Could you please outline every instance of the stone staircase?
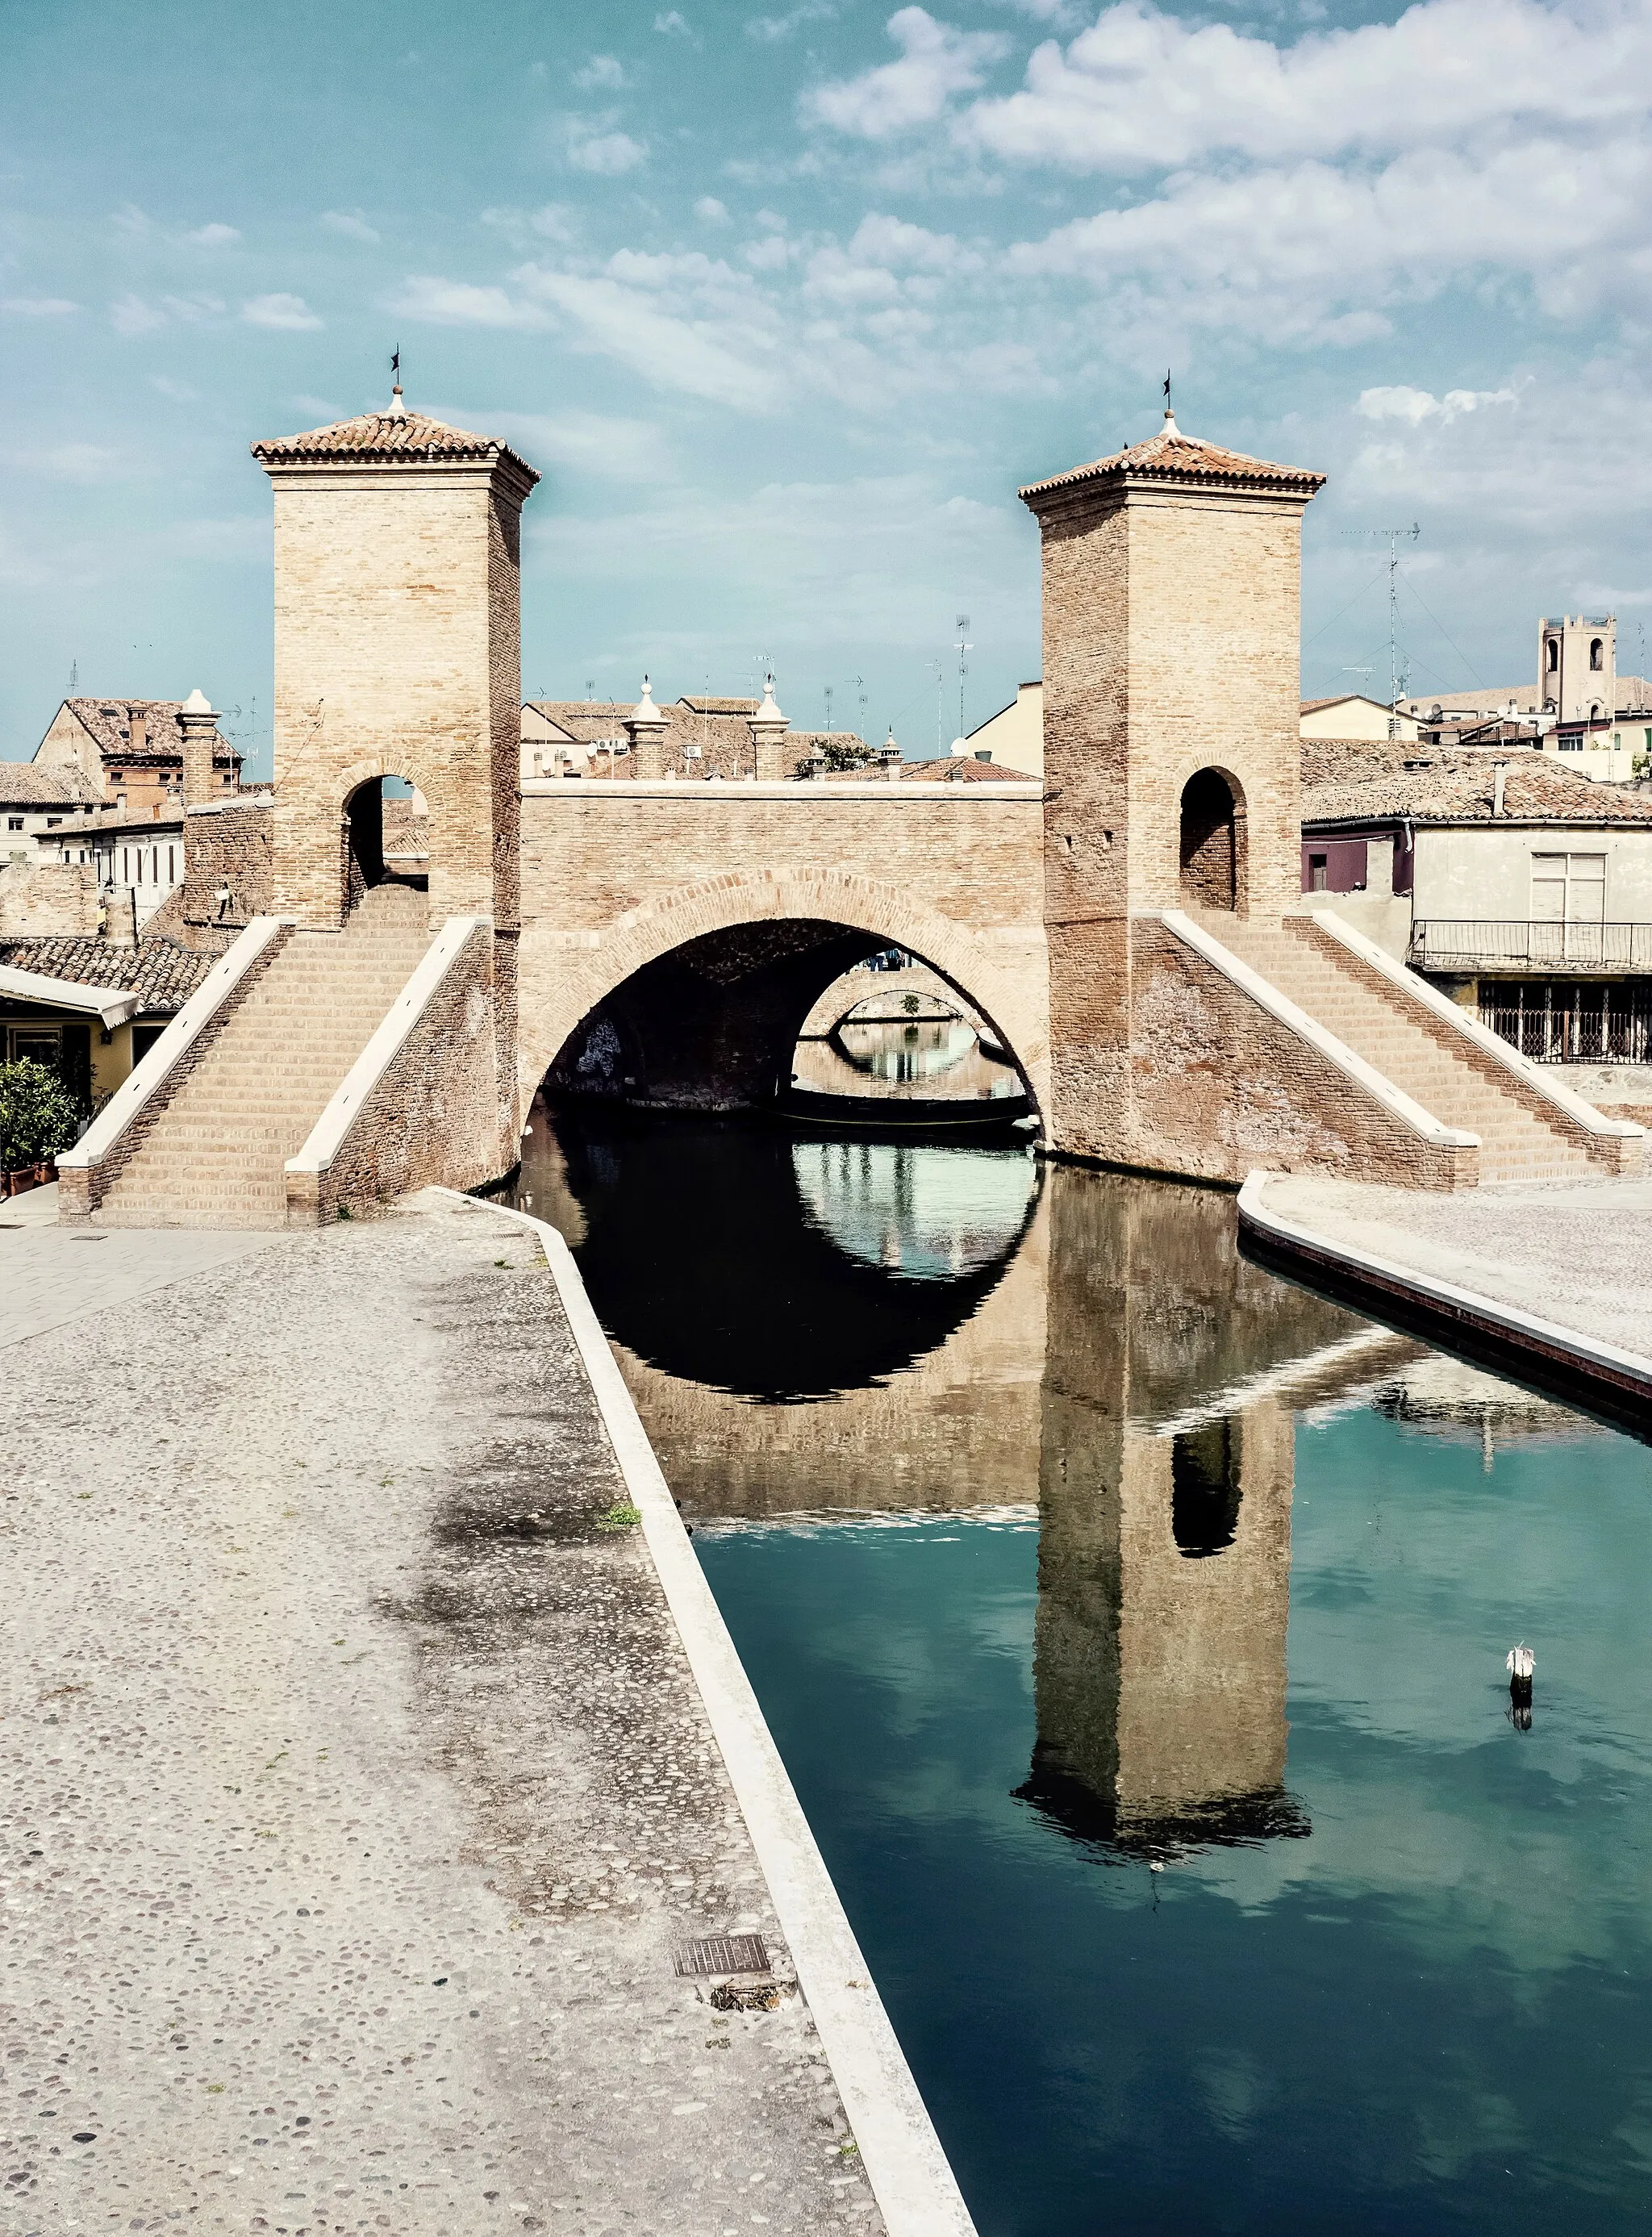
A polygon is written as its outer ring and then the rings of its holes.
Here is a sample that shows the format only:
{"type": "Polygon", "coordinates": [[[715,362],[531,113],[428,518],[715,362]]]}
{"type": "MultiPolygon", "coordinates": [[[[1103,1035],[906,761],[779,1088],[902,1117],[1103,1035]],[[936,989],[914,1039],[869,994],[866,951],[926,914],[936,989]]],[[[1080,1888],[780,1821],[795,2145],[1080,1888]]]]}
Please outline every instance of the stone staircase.
{"type": "Polygon", "coordinates": [[[93,1215],[93,1224],[109,1227],[282,1228],[286,1223],[285,1161],[296,1153],[431,945],[425,896],[392,883],[372,889],[339,934],[296,932],[249,989],[195,1069],[183,1079],[93,1215]]]}
{"type": "Polygon", "coordinates": [[[1201,914],[1199,921],[1214,938],[1444,1125],[1471,1131],[1481,1138],[1478,1176],[1482,1182],[1519,1181],[1580,1175],[1600,1169],[1562,1114],[1545,1117],[1538,1094],[1524,1092],[1516,1077],[1500,1073],[1494,1059],[1478,1049],[1469,1037],[1378,975],[1307,917],[1267,920],[1201,914]]]}

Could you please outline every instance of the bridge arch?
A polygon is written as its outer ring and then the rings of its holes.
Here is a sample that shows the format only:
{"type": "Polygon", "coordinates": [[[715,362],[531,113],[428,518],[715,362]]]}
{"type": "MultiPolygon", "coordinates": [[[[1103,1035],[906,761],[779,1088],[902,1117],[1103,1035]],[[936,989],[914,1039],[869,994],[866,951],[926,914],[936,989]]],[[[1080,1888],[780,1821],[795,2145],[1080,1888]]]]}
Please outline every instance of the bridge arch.
{"type": "Polygon", "coordinates": [[[815,1000],[850,963],[880,948],[898,946],[922,960],[990,1024],[1022,1073],[1036,1106],[1043,1107],[1048,1095],[1048,1027],[1043,970],[1029,971],[1018,943],[1013,954],[996,953],[993,935],[950,917],[891,882],[838,870],[736,872],[701,881],[615,917],[602,930],[563,934],[544,919],[524,923],[521,943],[518,1021],[522,1109],[579,1029],[604,1004],[653,967],[680,960],[738,981],[741,947],[714,936],[776,931],[768,963],[760,938],[743,944],[756,972],[795,958],[796,968],[770,988],[770,1037],[776,1046],[788,1031],[787,1053],[815,1000]]]}

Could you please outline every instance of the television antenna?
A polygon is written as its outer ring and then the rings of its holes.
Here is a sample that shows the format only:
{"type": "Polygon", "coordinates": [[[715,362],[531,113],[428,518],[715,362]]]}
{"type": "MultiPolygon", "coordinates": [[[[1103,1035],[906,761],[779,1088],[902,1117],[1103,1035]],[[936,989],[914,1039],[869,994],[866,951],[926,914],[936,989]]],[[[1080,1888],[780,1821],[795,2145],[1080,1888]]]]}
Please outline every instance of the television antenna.
{"type": "Polygon", "coordinates": [[[934,672],[937,687],[937,727],[936,735],[938,756],[944,753],[944,709],[945,670],[944,663],[938,659],[932,659],[925,664],[934,672]]]}
{"type": "Polygon", "coordinates": [[[1414,546],[1420,537],[1420,525],[1415,522],[1408,527],[1391,527],[1343,531],[1346,536],[1387,540],[1389,549],[1386,564],[1389,582],[1389,663],[1391,688],[1389,700],[1389,736],[1392,741],[1399,735],[1399,703],[1410,676],[1409,658],[1402,666],[1398,630],[1398,571],[1402,542],[1409,542],[1414,546]]]}
{"type": "Polygon", "coordinates": [[[967,631],[971,624],[969,616],[960,613],[957,617],[956,624],[958,633],[957,646],[958,656],[958,736],[961,740],[964,735],[964,712],[966,666],[965,655],[974,647],[967,639],[967,631]]]}

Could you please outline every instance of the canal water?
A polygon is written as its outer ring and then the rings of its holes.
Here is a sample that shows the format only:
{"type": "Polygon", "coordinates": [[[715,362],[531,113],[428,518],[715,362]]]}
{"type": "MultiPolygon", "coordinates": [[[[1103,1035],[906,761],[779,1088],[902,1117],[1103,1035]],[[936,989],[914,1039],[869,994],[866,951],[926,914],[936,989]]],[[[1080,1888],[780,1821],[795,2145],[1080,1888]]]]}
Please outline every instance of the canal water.
{"type": "Polygon", "coordinates": [[[1023,1151],[805,1140],[740,1122],[550,1116],[536,1105],[518,1197],[567,1234],[984,2237],[1223,2233],[1616,2233],[1652,2221],[1652,1462],[1642,1445],[1318,1299],[1242,1258],[1228,1195],[1037,1164],[1023,1151]],[[1537,1657],[1530,1725],[1511,1712],[1503,1657],[1522,1638],[1537,1657]]]}

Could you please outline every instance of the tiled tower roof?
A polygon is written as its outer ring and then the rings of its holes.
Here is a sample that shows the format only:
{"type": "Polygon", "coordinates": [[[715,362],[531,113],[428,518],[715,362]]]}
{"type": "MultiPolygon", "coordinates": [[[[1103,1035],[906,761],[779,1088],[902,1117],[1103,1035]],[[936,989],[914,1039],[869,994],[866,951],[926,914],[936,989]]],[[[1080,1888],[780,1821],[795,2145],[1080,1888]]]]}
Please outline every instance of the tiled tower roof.
{"type": "Polygon", "coordinates": [[[300,462],[308,459],[346,458],[367,463],[376,459],[403,461],[419,458],[510,460],[532,485],[539,478],[537,472],[498,439],[460,430],[414,411],[371,412],[346,420],[284,438],[263,439],[251,445],[252,453],[261,464],[300,462]]]}
{"type": "Polygon", "coordinates": [[[1271,485],[1310,498],[1323,485],[1326,476],[1313,471],[1259,459],[1182,433],[1168,415],[1161,432],[1145,441],[1021,489],[1019,493],[1024,501],[1073,485],[1093,481],[1138,479],[1200,483],[1218,486],[1271,485]]]}

